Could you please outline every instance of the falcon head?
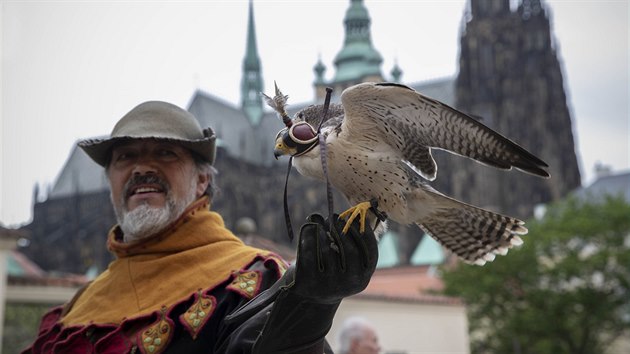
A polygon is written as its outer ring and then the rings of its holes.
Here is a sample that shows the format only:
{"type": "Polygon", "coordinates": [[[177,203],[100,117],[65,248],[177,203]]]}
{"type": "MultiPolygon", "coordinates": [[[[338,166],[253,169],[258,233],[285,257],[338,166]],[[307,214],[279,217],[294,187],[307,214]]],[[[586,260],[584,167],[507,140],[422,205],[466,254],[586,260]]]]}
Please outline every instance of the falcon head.
{"type": "Polygon", "coordinates": [[[285,155],[296,156],[300,156],[312,150],[319,142],[317,133],[312,125],[304,121],[293,123],[279,131],[275,140],[274,155],[276,159],[280,156],[285,155]]]}
{"type": "Polygon", "coordinates": [[[275,140],[274,156],[277,158],[282,155],[301,156],[314,148],[318,143],[318,134],[311,124],[305,121],[300,121],[294,122],[288,115],[286,111],[288,96],[282,94],[274,81],[275,91],[275,96],[272,98],[261,92],[261,94],[269,106],[275,110],[281,117],[286,127],[279,131],[275,140]]]}

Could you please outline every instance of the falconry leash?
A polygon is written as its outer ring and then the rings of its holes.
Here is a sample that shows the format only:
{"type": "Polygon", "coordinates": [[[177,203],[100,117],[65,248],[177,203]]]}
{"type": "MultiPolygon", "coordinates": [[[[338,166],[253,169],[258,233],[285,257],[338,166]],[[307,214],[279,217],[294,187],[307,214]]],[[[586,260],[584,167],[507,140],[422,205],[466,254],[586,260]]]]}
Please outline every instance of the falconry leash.
{"type": "MultiPolygon", "coordinates": [[[[321,133],[321,128],[327,117],[332,92],[332,88],[327,87],[325,100],[322,114],[322,118],[317,129],[317,137],[320,148],[320,154],[322,165],[322,167],[326,182],[327,196],[329,219],[331,226],[334,221],[332,217],[334,212],[334,201],[331,186],[328,175],[328,168],[326,156],[326,149],[325,138],[321,133]]],[[[292,226],[288,204],[288,182],[292,166],[293,156],[289,157],[287,172],[285,180],[283,201],[284,207],[285,220],[288,236],[291,242],[294,238],[294,234],[292,226]]],[[[284,122],[287,123],[288,115],[280,113],[284,122]]],[[[275,90],[278,92],[277,85],[275,90]]]]}

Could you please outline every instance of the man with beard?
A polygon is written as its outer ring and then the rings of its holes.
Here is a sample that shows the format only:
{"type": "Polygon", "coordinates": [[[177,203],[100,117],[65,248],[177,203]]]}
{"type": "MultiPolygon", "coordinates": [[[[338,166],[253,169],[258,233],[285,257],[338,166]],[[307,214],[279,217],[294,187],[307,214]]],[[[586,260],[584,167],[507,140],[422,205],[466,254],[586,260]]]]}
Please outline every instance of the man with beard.
{"type": "Polygon", "coordinates": [[[311,215],[301,229],[296,263],[290,267],[277,256],[267,251],[246,246],[226,228],[220,215],[210,210],[213,187],[213,164],[215,153],[215,136],[210,128],[202,130],[197,121],[189,112],[166,102],[150,101],[135,107],[116,124],[109,138],[80,141],[79,145],[95,162],[104,167],[110,185],[112,202],[119,223],[108,234],[107,247],[117,257],[102,274],[78,292],[69,303],[53,309],[44,316],[36,340],[24,353],[321,353],[329,350],[324,338],[330,327],[338,305],[344,297],[360,292],[365,288],[376,266],[377,256],[376,241],[371,231],[360,234],[355,224],[347,234],[341,234],[343,223],[335,215],[333,224],[318,214],[311,215]]]}

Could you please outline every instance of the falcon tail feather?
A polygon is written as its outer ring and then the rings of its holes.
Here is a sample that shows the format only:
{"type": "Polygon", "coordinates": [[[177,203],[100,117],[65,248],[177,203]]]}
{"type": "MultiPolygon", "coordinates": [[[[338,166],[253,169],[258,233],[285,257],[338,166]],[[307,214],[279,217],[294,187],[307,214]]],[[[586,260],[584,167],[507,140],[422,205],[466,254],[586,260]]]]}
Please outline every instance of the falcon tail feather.
{"type": "Polygon", "coordinates": [[[522,244],[523,242],[520,236],[527,234],[528,230],[524,227],[524,222],[515,218],[499,214],[458,201],[437,193],[432,195],[438,203],[443,205],[432,214],[417,223],[420,228],[445,247],[467,263],[482,265],[494,259],[496,255],[505,255],[509,249],[522,244]]]}

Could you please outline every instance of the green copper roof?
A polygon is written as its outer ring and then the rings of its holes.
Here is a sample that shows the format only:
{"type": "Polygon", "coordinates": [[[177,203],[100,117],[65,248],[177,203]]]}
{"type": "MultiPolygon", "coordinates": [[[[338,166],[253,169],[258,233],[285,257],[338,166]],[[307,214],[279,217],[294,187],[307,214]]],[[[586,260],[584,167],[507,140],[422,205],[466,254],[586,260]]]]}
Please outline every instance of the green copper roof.
{"type": "Polygon", "coordinates": [[[317,84],[324,84],[324,73],[326,69],[325,65],[322,63],[321,56],[313,69],[315,73],[316,78],[314,83],[317,84]]]}
{"type": "Polygon", "coordinates": [[[246,55],[243,64],[243,70],[260,70],[260,60],[258,54],[254,20],[253,11],[253,4],[251,0],[249,4],[248,27],[247,32],[246,55]]]}
{"type": "Polygon", "coordinates": [[[402,76],[402,71],[398,65],[398,63],[396,62],[390,73],[393,81],[399,83],[402,76]]]}
{"type": "Polygon", "coordinates": [[[334,63],[336,67],[336,73],[333,83],[348,81],[358,81],[369,75],[376,75],[381,76],[381,71],[380,67],[383,60],[381,55],[373,47],[371,42],[370,27],[370,18],[367,9],[364,5],[362,0],[352,0],[349,8],[344,19],[345,33],[345,37],[344,46],[335,58],[334,63]]]}
{"type": "Polygon", "coordinates": [[[260,123],[263,115],[263,110],[262,99],[259,93],[263,91],[263,84],[260,59],[257,50],[257,44],[256,39],[252,0],[250,0],[249,5],[248,23],[247,36],[246,53],[243,63],[243,69],[241,85],[241,91],[242,109],[252,125],[256,125],[260,123]]]}
{"type": "Polygon", "coordinates": [[[443,263],[445,257],[444,252],[441,246],[431,237],[425,234],[420,243],[417,247],[412,256],[409,262],[413,265],[439,264],[443,263]]]}
{"type": "Polygon", "coordinates": [[[377,268],[387,268],[397,266],[400,262],[397,249],[397,242],[395,234],[392,232],[387,232],[383,234],[379,242],[378,247],[379,258],[378,259],[377,268]]]}
{"type": "Polygon", "coordinates": [[[22,266],[18,263],[12,255],[10,255],[7,259],[7,271],[8,275],[15,276],[22,276],[26,274],[26,272],[22,266]]]}
{"type": "Polygon", "coordinates": [[[369,14],[367,9],[364,5],[362,0],[351,0],[351,4],[347,11],[344,20],[345,24],[346,23],[353,20],[362,21],[368,21],[368,26],[370,19],[369,14]]]}

